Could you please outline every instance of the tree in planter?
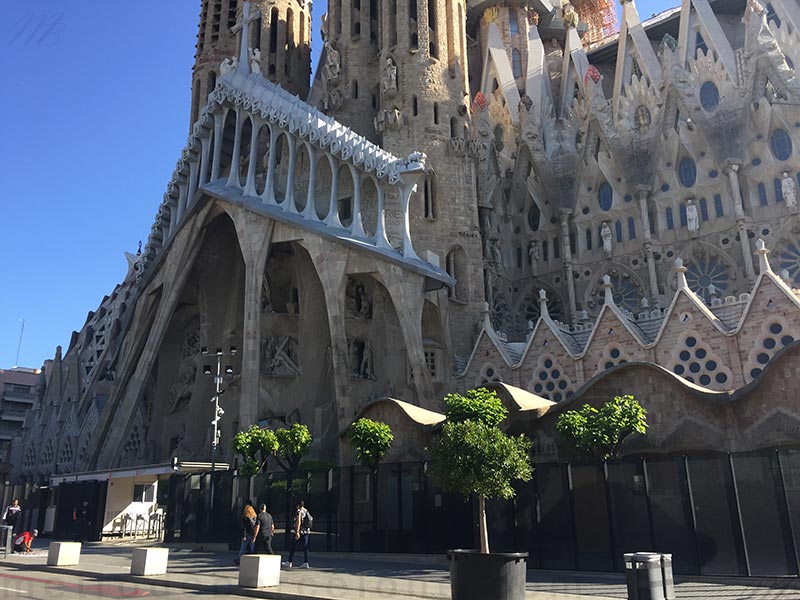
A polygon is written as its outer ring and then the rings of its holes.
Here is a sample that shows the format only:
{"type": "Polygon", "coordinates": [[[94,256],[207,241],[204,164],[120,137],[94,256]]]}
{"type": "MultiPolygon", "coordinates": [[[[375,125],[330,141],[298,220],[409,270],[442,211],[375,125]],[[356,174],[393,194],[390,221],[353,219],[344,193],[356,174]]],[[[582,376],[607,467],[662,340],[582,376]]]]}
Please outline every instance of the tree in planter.
{"type": "Polygon", "coordinates": [[[240,455],[243,461],[239,468],[242,475],[248,478],[257,474],[266,468],[269,457],[275,454],[280,447],[275,433],[266,428],[262,428],[257,425],[253,425],[248,429],[237,433],[233,439],[233,450],[240,455]]]}
{"type": "Polygon", "coordinates": [[[489,554],[489,546],[485,506],[486,498],[510,499],[516,494],[511,482],[515,480],[529,481],[533,476],[529,455],[531,443],[524,435],[514,436],[505,435],[498,425],[507,415],[507,411],[494,391],[479,387],[462,394],[450,394],[445,397],[445,420],[440,434],[431,447],[432,471],[433,478],[443,490],[459,492],[467,496],[475,494],[479,499],[480,550],[482,554],[489,554]]]}
{"type": "Polygon", "coordinates": [[[278,444],[276,452],[276,459],[279,465],[286,473],[287,478],[286,499],[286,518],[287,522],[286,537],[288,543],[290,530],[289,521],[291,517],[293,481],[303,456],[308,452],[312,442],[312,437],[306,425],[295,423],[291,427],[278,429],[275,433],[278,444]]]}
{"type": "Polygon", "coordinates": [[[645,434],[648,427],[646,416],[647,412],[631,394],[615,397],[597,409],[587,404],[578,410],[567,411],[557,419],[556,430],[566,439],[570,440],[579,449],[598,459],[618,458],[621,452],[623,443],[632,433],[645,434]]]}
{"type": "Polygon", "coordinates": [[[371,475],[373,514],[373,530],[377,530],[378,516],[377,490],[378,476],[378,466],[390,447],[394,439],[390,428],[387,424],[364,418],[361,418],[350,427],[350,437],[358,462],[371,470],[371,475]]]}

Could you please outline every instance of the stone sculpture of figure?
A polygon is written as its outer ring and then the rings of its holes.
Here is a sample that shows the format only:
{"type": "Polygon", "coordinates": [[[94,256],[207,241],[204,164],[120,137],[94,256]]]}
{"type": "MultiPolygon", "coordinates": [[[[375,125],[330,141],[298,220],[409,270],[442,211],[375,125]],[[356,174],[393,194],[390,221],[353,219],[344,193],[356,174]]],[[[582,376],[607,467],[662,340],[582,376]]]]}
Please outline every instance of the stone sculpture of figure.
{"type": "Polygon", "coordinates": [[[256,48],[250,50],[250,69],[252,74],[261,74],[261,67],[260,63],[261,59],[261,54],[260,49],[256,48]]]}
{"type": "Polygon", "coordinates": [[[328,82],[334,84],[338,82],[341,70],[341,56],[339,52],[335,47],[332,41],[325,41],[326,61],[323,70],[323,74],[328,82]]]}
{"type": "Polygon", "coordinates": [[[603,249],[606,254],[610,255],[612,251],[612,234],[607,222],[603,222],[601,229],[601,234],[603,249]]]}
{"type": "Polygon", "coordinates": [[[364,379],[374,379],[373,356],[371,343],[368,339],[364,344],[359,370],[360,377],[364,379]]]}
{"type": "Polygon", "coordinates": [[[538,275],[539,248],[537,242],[532,242],[528,248],[528,256],[531,269],[531,273],[534,275],[538,275]]]}
{"type": "Polygon", "coordinates": [[[178,380],[170,386],[169,391],[171,401],[168,412],[172,413],[176,411],[182,403],[191,399],[196,375],[196,366],[191,358],[183,362],[179,371],[178,380]]]}
{"type": "Polygon", "coordinates": [[[391,56],[387,56],[383,70],[382,76],[382,80],[384,93],[392,92],[396,91],[398,86],[397,81],[397,68],[396,64],[391,56]]]}
{"type": "Polygon", "coordinates": [[[689,200],[687,204],[686,210],[687,226],[690,232],[697,232],[699,229],[699,218],[697,208],[693,200],[689,200]]]}
{"type": "Polygon", "coordinates": [[[562,6],[562,13],[563,23],[564,29],[576,28],[579,23],[579,16],[570,2],[565,2],[562,6]]]}
{"type": "Polygon", "coordinates": [[[491,257],[493,261],[497,266],[498,270],[502,264],[502,257],[500,245],[500,242],[498,238],[492,238],[490,247],[491,251],[491,257]]]}
{"type": "Polygon", "coordinates": [[[796,185],[792,176],[787,172],[782,172],[781,188],[781,192],[785,202],[788,207],[795,210],[797,209],[797,202],[796,185]]]}
{"type": "Polygon", "coordinates": [[[390,130],[398,130],[402,123],[402,115],[397,107],[394,107],[390,110],[385,111],[385,118],[386,128],[390,130]]]}
{"type": "Polygon", "coordinates": [[[222,76],[236,69],[237,63],[237,58],[225,58],[222,62],[219,69],[221,77],[222,76]]]}

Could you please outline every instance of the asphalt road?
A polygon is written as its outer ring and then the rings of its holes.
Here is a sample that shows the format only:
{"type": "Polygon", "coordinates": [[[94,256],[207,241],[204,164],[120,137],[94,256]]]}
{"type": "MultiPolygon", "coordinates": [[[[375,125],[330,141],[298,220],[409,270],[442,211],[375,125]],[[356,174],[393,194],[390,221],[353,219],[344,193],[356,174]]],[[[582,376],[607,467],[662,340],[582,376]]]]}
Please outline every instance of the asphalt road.
{"type": "Polygon", "coordinates": [[[163,599],[176,598],[190,594],[197,595],[196,591],[120,582],[99,581],[93,578],[32,571],[29,575],[0,571],[0,600],[68,600],[88,597],[114,599],[133,599],[150,597],[163,599]]]}

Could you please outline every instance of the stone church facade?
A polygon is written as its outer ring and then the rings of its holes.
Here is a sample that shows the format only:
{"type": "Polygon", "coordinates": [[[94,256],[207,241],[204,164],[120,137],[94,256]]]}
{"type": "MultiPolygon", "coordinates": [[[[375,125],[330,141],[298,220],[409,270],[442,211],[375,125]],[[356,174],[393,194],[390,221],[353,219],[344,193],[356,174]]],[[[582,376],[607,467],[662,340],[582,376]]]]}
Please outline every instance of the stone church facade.
{"type": "MultiPolygon", "coordinates": [[[[611,33],[614,6],[535,0],[527,5],[439,0],[331,0],[323,26],[324,47],[315,77],[310,81],[311,4],[300,0],[203,0],[193,80],[191,130],[142,252],[129,256],[129,274],[45,367],[36,388],[38,400],[14,446],[17,479],[35,483],[55,474],[210,458],[215,382],[204,374],[219,348],[232,375],[223,382],[220,460],[232,462],[230,438],[251,423],[306,423],[314,435],[313,457],[350,462],[347,450],[339,456],[340,435],[357,415],[375,410],[408,421],[408,440],[432,428],[444,394],[481,385],[512,386],[520,422],[535,427],[524,414],[554,413],[602,389],[647,398],[659,381],[692,399],[690,411],[657,413],[653,449],[685,449],[711,427],[729,450],[754,448],[770,436],[726,433],[733,425],[716,408],[720,398],[750,398],[740,431],[762,432],[777,417],[788,433],[768,443],[793,444],[800,415],[792,406],[753,401],[754,389],[792,386],[771,361],[791,366],[800,325],[800,221],[798,217],[800,89],[793,65],[800,60],[800,8],[794,0],[684,0],[681,6],[642,23],[633,2],[623,2],[619,33],[611,33]],[[399,413],[378,398],[402,400],[399,413]]],[[[397,444],[395,461],[420,456],[419,444],[397,444]]]]}

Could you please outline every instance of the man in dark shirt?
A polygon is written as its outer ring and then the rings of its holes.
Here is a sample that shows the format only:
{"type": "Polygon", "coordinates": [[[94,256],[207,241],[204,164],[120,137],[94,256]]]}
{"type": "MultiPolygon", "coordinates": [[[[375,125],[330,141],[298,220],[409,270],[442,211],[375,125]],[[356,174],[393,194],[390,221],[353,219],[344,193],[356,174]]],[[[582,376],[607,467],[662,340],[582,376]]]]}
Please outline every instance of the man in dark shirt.
{"type": "Polygon", "coordinates": [[[266,511],[266,504],[261,504],[259,513],[257,516],[256,528],[254,533],[255,541],[255,554],[273,554],[271,542],[274,532],[274,523],[272,515],[266,511]]]}

